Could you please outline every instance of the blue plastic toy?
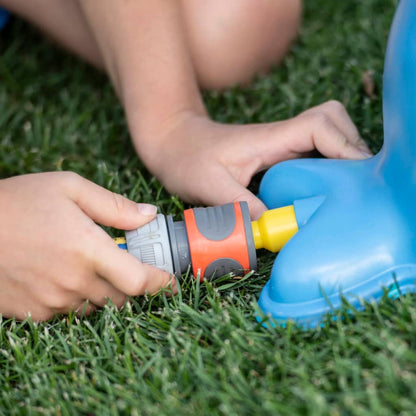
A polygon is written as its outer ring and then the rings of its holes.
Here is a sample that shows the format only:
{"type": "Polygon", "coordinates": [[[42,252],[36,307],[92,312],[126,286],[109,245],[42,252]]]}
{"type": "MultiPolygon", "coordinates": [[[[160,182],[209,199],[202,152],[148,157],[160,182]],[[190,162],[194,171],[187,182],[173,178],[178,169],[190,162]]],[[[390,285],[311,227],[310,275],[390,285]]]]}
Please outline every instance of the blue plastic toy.
{"type": "Polygon", "coordinates": [[[374,157],[361,161],[350,161],[319,159],[299,160],[284,162],[273,167],[267,172],[260,185],[260,197],[270,209],[294,203],[296,212],[297,201],[319,200],[320,204],[315,204],[313,214],[294,237],[285,245],[275,261],[270,279],[261,293],[259,304],[264,313],[271,315],[277,323],[283,323],[290,319],[303,326],[312,327],[320,323],[324,315],[341,306],[341,293],[354,306],[360,308],[363,300],[379,300],[383,294],[383,288],[387,288],[391,296],[415,290],[416,268],[416,0],[401,0],[398,5],[390,34],[385,61],[383,94],[384,142],[382,150],[374,157]]]}
{"type": "Polygon", "coordinates": [[[5,10],[0,8],[0,29],[2,29],[7,23],[10,18],[10,13],[5,10]]]}

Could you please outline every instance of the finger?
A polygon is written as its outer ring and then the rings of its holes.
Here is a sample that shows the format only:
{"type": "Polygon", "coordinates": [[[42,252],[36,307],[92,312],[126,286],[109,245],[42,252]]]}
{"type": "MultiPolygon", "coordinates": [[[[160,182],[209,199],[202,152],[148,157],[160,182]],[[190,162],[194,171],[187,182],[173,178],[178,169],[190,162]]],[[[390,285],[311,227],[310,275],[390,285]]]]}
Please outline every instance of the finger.
{"type": "Polygon", "coordinates": [[[367,147],[363,151],[363,145],[360,145],[356,142],[351,142],[348,138],[335,124],[329,122],[324,125],[320,123],[312,133],[313,146],[322,154],[327,157],[339,159],[365,159],[371,156],[371,153],[367,147]]]}
{"type": "Polygon", "coordinates": [[[305,111],[299,115],[323,113],[328,116],[339,130],[343,133],[347,140],[361,151],[370,155],[372,154],[366,142],[362,139],[356,126],[350,117],[344,105],[335,100],[331,100],[322,104],[305,111]]]}
{"type": "Polygon", "coordinates": [[[26,304],[19,306],[15,306],[12,308],[3,308],[2,315],[5,317],[13,317],[18,320],[22,321],[30,317],[31,317],[33,321],[41,322],[42,321],[47,321],[53,318],[57,314],[49,308],[42,306],[37,303],[31,302],[24,303],[26,304]]]}
{"type": "Polygon", "coordinates": [[[124,304],[126,299],[126,295],[122,292],[116,288],[110,283],[104,279],[97,276],[91,281],[87,292],[81,293],[81,296],[90,301],[95,305],[101,307],[105,306],[108,302],[109,299],[117,308],[121,308],[124,304]]]}
{"type": "Polygon", "coordinates": [[[296,118],[289,121],[289,129],[294,130],[288,135],[292,140],[287,141],[287,146],[295,153],[302,154],[316,149],[323,155],[327,157],[341,159],[364,159],[370,156],[355,145],[351,143],[345,135],[333,122],[329,117],[316,114],[311,114],[313,115],[296,118]]]}
{"type": "Polygon", "coordinates": [[[353,142],[357,140],[360,136],[358,130],[353,122],[350,117],[343,104],[336,100],[332,100],[324,103],[311,108],[298,115],[300,117],[303,115],[319,114],[324,114],[330,118],[333,122],[344,134],[347,138],[353,142]]]}
{"type": "Polygon", "coordinates": [[[80,303],[77,307],[73,309],[77,316],[80,317],[87,316],[91,314],[97,310],[97,306],[93,304],[89,300],[85,300],[80,303]]]}
{"type": "Polygon", "coordinates": [[[93,257],[94,266],[96,273],[120,291],[127,295],[131,296],[142,295],[146,293],[154,294],[160,289],[166,287],[171,287],[174,292],[176,291],[176,280],[168,273],[147,264],[142,263],[126,251],[118,248],[114,243],[110,237],[99,245],[99,251],[93,257]]]}
{"type": "Polygon", "coordinates": [[[215,173],[211,171],[211,179],[207,178],[207,180],[201,181],[200,188],[200,195],[204,202],[210,205],[220,205],[226,203],[240,201],[246,201],[248,204],[251,218],[256,219],[267,209],[263,202],[241,184],[224,168],[219,168],[215,173]],[[221,181],[215,180],[215,178],[221,178],[221,181]],[[215,188],[215,192],[211,191],[215,188]]]}
{"type": "Polygon", "coordinates": [[[251,219],[256,220],[260,217],[263,212],[267,210],[266,206],[262,201],[249,191],[245,188],[245,193],[239,195],[235,201],[246,201],[248,204],[251,219]]]}
{"type": "Polygon", "coordinates": [[[158,208],[150,204],[136,203],[120,195],[105,189],[77,175],[69,174],[67,177],[69,191],[71,197],[84,212],[93,220],[103,225],[127,230],[137,228],[152,220],[155,216],[158,208]]]}
{"type": "Polygon", "coordinates": [[[231,202],[245,201],[248,205],[250,216],[252,220],[257,220],[261,215],[267,208],[263,202],[258,198],[250,191],[239,183],[232,180],[228,189],[228,194],[231,202]]]}

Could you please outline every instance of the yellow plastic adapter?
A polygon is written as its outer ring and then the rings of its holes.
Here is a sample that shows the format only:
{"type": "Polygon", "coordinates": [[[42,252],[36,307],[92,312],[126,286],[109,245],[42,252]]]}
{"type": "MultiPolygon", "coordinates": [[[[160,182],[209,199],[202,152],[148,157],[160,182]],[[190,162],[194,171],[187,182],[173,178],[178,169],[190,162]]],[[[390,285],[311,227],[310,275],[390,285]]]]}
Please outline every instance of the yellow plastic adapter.
{"type": "Polygon", "coordinates": [[[127,250],[127,246],[126,239],[125,237],[115,237],[117,238],[113,238],[114,242],[118,245],[118,247],[122,249],[127,250]]]}
{"type": "Polygon", "coordinates": [[[288,206],[271,210],[265,211],[257,221],[251,221],[255,246],[256,249],[264,248],[272,252],[278,252],[298,230],[298,226],[293,205],[288,206]]]}

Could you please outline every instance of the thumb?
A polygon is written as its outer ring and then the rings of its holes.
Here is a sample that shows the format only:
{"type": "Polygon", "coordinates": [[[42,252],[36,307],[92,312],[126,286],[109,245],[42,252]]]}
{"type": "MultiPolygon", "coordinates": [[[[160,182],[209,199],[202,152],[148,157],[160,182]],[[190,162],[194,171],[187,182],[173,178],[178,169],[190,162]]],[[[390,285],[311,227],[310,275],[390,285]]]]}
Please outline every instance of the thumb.
{"type": "Polygon", "coordinates": [[[232,202],[245,201],[248,203],[251,219],[257,219],[267,208],[264,203],[245,187],[240,183],[225,169],[222,169],[213,173],[210,181],[201,181],[200,194],[206,195],[203,199],[205,203],[212,205],[219,205],[232,202]],[[214,194],[211,189],[216,189],[214,194]],[[216,179],[221,177],[221,180],[216,179]]]}
{"type": "Polygon", "coordinates": [[[243,201],[247,201],[251,218],[253,220],[257,220],[261,215],[267,208],[263,202],[253,194],[249,191],[246,192],[248,193],[239,200],[243,201]]]}
{"type": "Polygon", "coordinates": [[[150,204],[140,203],[136,203],[121,195],[110,191],[93,183],[79,176],[71,185],[71,198],[85,213],[89,217],[94,221],[105,226],[109,226],[121,229],[129,230],[137,228],[151,221],[156,215],[157,211],[157,207],[150,204]]]}
{"type": "Polygon", "coordinates": [[[261,215],[267,208],[263,202],[251,192],[247,189],[242,186],[241,187],[240,191],[237,195],[233,200],[234,202],[239,201],[246,201],[248,204],[250,215],[252,220],[257,220],[261,215]]]}

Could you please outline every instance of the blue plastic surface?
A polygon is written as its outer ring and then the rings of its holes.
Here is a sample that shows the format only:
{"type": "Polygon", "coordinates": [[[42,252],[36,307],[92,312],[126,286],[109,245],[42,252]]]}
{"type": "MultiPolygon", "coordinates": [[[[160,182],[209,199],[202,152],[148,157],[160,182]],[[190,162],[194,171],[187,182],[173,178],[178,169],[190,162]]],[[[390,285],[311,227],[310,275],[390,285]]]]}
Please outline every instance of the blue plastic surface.
{"type": "Polygon", "coordinates": [[[0,9],[0,29],[1,29],[5,26],[8,21],[10,17],[10,13],[5,10],[1,8],[0,9]]]}
{"type": "Polygon", "coordinates": [[[415,290],[416,268],[416,0],[401,0],[398,5],[390,33],[385,61],[383,89],[384,145],[377,155],[367,160],[357,161],[318,159],[306,159],[283,162],[269,169],[260,185],[260,197],[270,209],[292,204],[300,199],[320,196],[324,199],[300,230],[283,248],[275,260],[270,279],[261,293],[259,305],[263,312],[272,316],[277,323],[283,323],[290,319],[303,326],[312,327],[318,325],[326,313],[341,306],[341,293],[355,307],[360,308],[363,300],[378,300],[383,296],[383,287],[388,289],[391,296],[415,290]]]}

